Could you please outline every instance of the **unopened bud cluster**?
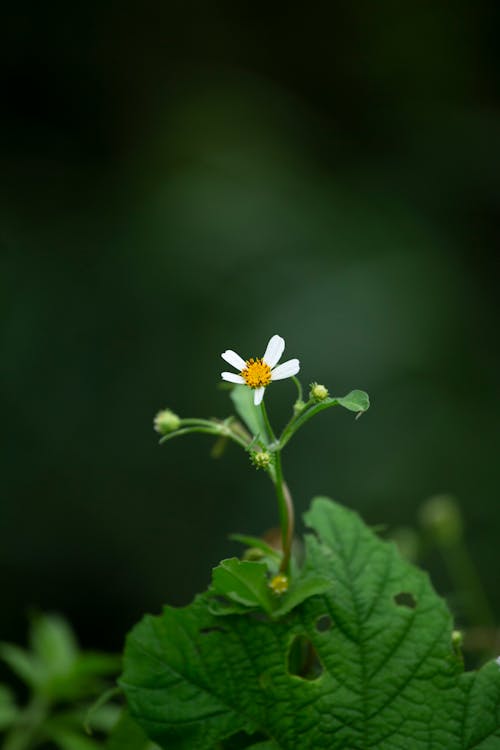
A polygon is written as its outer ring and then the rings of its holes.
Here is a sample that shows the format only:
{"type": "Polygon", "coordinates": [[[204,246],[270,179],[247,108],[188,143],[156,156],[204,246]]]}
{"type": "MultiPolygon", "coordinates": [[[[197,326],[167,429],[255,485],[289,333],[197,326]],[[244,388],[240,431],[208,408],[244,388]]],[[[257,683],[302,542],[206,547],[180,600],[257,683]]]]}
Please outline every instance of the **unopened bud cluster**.
{"type": "Polygon", "coordinates": [[[324,385],[313,382],[310,387],[310,398],[316,401],[316,402],[320,402],[326,399],[329,395],[329,391],[324,385]]]}
{"type": "Polygon", "coordinates": [[[253,464],[256,468],[261,469],[266,469],[270,465],[272,458],[270,452],[266,451],[255,451],[257,452],[252,452],[250,457],[253,464]]]}
{"type": "Polygon", "coordinates": [[[268,585],[276,595],[280,595],[284,593],[288,590],[289,580],[287,576],[283,574],[278,574],[272,578],[268,585]]]}
{"type": "Polygon", "coordinates": [[[175,413],[168,409],[166,409],[157,413],[154,419],[154,427],[155,431],[162,435],[164,435],[176,431],[180,426],[180,418],[175,413]]]}

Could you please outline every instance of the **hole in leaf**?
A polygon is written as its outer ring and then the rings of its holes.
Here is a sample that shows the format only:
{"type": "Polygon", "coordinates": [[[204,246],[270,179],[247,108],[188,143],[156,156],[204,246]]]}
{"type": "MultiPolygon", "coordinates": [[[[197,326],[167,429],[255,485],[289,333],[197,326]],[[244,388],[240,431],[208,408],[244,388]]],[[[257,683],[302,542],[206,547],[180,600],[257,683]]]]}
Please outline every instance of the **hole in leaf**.
{"type": "Polygon", "coordinates": [[[314,680],[319,678],[323,671],[323,667],[317,652],[310,640],[304,635],[297,635],[291,643],[288,655],[288,673],[306,680],[314,680]]]}
{"type": "Polygon", "coordinates": [[[325,614],[321,616],[316,620],[316,628],[318,632],[325,632],[331,629],[332,625],[332,621],[329,615],[325,614]]]}
{"type": "Polygon", "coordinates": [[[407,592],[401,592],[394,596],[394,600],[397,605],[406,607],[411,609],[415,608],[417,603],[415,597],[411,593],[407,592]]]}
{"type": "Polygon", "coordinates": [[[214,626],[212,627],[208,627],[200,629],[200,634],[205,635],[214,632],[224,633],[227,632],[224,628],[218,626],[214,626]]]}

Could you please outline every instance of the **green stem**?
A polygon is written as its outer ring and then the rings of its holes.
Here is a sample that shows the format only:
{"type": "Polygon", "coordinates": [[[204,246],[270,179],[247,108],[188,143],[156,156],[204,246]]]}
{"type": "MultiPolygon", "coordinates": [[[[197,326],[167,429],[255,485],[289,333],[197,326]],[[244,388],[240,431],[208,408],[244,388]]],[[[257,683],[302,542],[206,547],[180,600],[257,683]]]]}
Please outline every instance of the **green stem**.
{"type": "Polygon", "coordinates": [[[328,408],[339,405],[337,399],[328,398],[321,402],[317,403],[312,400],[307,402],[303,411],[291,420],[284,429],[279,441],[281,450],[283,448],[299,428],[319,412],[328,408]]]}
{"type": "MultiPolygon", "coordinates": [[[[294,515],[293,502],[287,486],[284,480],[281,459],[281,452],[278,446],[274,452],[274,460],[273,467],[274,471],[270,474],[274,482],[276,493],[280,520],[283,555],[280,567],[281,572],[289,575],[291,552],[294,528],[294,515]]],[[[268,417],[264,403],[262,401],[261,408],[263,417],[270,440],[276,443],[276,438],[268,417]]]]}
{"type": "Polygon", "coordinates": [[[276,442],[276,437],[270,423],[266,408],[263,400],[261,403],[261,411],[264,421],[268,434],[269,440],[272,442],[276,442]]]}
{"type": "Polygon", "coordinates": [[[289,575],[292,542],[293,538],[294,514],[293,504],[291,496],[283,476],[280,451],[275,452],[275,486],[278,504],[280,519],[283,554],[282,561],[280,567],[281,572],[289,575]]]}
{"type": "Polygon", "coordinates": [[[457,591],[466,596],[466,603],[469,620],[473,625],[486,626],[491,626],[495,625],[495,619],[481,581],[464,541],[460,539],[452,546],[440,547],[457,591]]]}
{"type": "Polygon", "coordinates": [[[297,389],[298,393],[298,401],[302,401],[303,399],[303,392],[302,385],[298,378],[294,376],[293,375],[292,379],[297,389]]]}
{"type": "Polygon", "coordinates": [[[193,433],[208,434],[220,437],[227,437],[235,442],[246,450],[248,446],[248,442],[240,436],[229,427],[222,424],[219,424],[208,421],[196,420],[196,423],[191,426],[183,427],[164,436],[160,439],[160,445],[174,438],[193,433]]]}

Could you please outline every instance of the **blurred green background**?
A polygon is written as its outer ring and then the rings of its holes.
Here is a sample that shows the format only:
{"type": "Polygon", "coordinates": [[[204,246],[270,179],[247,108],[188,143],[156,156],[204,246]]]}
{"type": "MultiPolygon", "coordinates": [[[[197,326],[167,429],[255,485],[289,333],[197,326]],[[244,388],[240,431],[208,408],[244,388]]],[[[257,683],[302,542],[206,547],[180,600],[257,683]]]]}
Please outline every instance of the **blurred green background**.
{"type": "MultiPolygon", "coordinates": [[[[336,2],[320,7],[219,3],[91,2],[23,5],[10,10],[0,32],[2,91],[0,204],[3,438],[0,517],[1,639],[23,640],[30,606],[67,614],[85,645],[119,650],[126,630],[146,611],[158,612],[164,603],[185,604],[208,583],[210,567],[238,549],[226,537],[231,530],[259,534],[278,520],[272,488],[235,447],[217,462],[210,457],[211,440],[197,436],[159,447],[151,423],[156,410],[169,406],[183,416],[226,416],[231,410],[227,393],[219,389],[220,352],[231,347],[245,356],[262,354],[269,337],[277,332],[287,340],[286,356],[301,358],[303,384],[317,380],[339,395],[358,387],[369,391],[373,408],[358,422],[347,412],[327,412],[308,424],[284,454],[285,470],[300,515],[314,494],[327,494],[355,509],[371,524],[414,525],[423,499],[441,491],[457,496],[463,510],[468,545],[496,614],[500,609],[497,579],[500,520],[498,489],[498,215],[500,184],[499,5],[485,2],[336,2]]],[[[288,380],[265,396],[275,423],[284,421],[296,392],[288,380]]],[[[422,559],[443,594],[452,584],[438,554],[422,559]]]]}

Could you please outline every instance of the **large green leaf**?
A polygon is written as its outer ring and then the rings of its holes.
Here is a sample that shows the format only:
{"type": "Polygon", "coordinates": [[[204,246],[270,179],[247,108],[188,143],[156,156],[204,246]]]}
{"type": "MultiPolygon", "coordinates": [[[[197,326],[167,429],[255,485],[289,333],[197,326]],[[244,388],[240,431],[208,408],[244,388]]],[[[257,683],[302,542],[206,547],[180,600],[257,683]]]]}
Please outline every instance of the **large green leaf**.
{"type": "Polygon", "coordinates": [[[146,616],[128,636],[122,681],[131,714],[160,747],[169,750],[209,750],[225,746],[226,738],[248,732],[248,747],[269,738],[272,747],[285,750],[493,750],[500,748],[500,671],[496,662],[489,662],[478,672],[464,674],[461,660],[451,644],[452,620],[444,601],[435,594],[426,574],[401,559],[393,544],[381,541],[353,512],[320,497],[306,516],[306,522],[316,533],[321,543],[309,545],[310,563],[319,575],[329,575],[332,584],[327,592],[308,598],[282,618],[274,621],[258,614],[232,615],[222,618],[210,614],[205,594],[183,609],[166,608],[161,616],[146,616]]]}

